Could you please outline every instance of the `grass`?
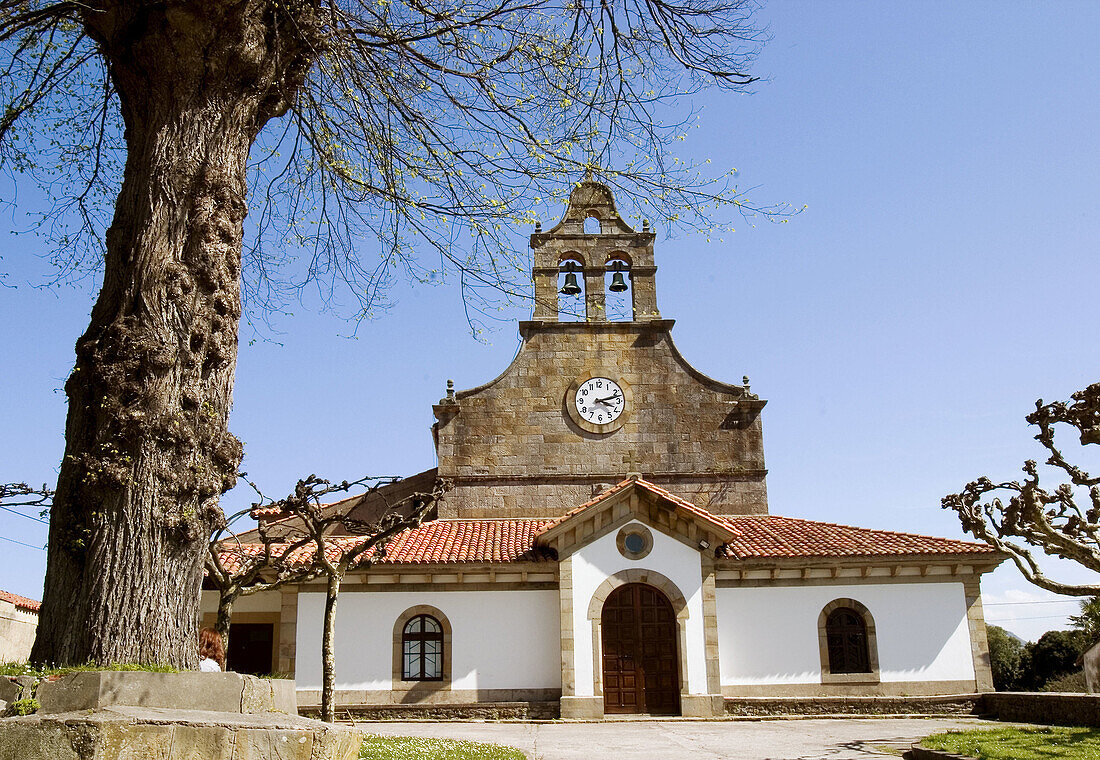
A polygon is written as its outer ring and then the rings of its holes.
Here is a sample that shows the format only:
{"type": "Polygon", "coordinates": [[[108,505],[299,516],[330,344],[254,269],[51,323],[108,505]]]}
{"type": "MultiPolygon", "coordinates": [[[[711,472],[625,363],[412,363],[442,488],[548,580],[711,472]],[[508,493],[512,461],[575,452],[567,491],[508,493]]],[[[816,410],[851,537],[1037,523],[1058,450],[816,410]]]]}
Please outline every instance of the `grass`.
{"type": "Polygon", "coordinates": [[[525,760],[525,755],[515,748],[498,745],[461,741],[430,738],[368,736],[363,743],[359,755],[360,760],[525,760]]]}
{"type": "Polygon", "coordinates": [[[87,671],[139,671],[169,673],[179,672],[177,668],[166,665],[147,665],[127,663],[113,663],[107,666],[100,666],[89,664],[76,666],[37,668],[26,663],[12,662],[0,662],[0,676],[33,676],[40,679],[50,676],[87,671]]]}
{"type": "Polygon", "coordinates": [[[927,747],[986,760],[1100,760],[1100,729],[1094,728],[1059,727],[1039,727],[1035,728],[1002,728],[990,730],[978,730],[932,735],[920,743],[927,747]]]}

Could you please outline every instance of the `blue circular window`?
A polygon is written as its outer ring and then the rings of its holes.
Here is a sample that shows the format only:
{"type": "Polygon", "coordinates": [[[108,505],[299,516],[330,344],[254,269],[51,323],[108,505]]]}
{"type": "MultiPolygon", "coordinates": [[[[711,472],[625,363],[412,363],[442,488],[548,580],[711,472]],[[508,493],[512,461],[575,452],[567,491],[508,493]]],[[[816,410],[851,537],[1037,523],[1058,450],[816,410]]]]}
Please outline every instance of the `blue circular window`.
{"type": "Polygon", "coordinates": [[[616,542],[619,552],[628,559],[637,560],[643,558],[651,551],[653,544],[652,534],[646,526],[635,523],[624,527],[618,533],[616,542]]]}

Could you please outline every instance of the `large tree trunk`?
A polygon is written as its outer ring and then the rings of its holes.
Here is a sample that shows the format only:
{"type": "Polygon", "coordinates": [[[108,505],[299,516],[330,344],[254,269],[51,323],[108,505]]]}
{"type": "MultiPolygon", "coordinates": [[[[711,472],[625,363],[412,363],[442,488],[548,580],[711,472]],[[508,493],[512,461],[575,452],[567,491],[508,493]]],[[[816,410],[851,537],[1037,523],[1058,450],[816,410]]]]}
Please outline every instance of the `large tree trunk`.
{"type": "Polygon", "coordinates": [[[189,668],[197,664],[197,613],[204,553],[212,528],[224,520],[217,498],[234,484],[243,447],[228,431],[241,307],[239,281],[248,151],[263,123],[286,109],[316,51],[302,52],[301,26],[310,29],[310,7],[289,6],[300,15],[292,20],[266,0],[122,4],[109,0],[82,6],[87,31],[99,44],[119,96],[126,131],[127,161],[107,244],[103,284],[87,330],[77,343],[75,368],[65,387],[69,400],[65,453],[51,516],[46,583],[33,660],[40,663],[161,662],[189,668]]]}

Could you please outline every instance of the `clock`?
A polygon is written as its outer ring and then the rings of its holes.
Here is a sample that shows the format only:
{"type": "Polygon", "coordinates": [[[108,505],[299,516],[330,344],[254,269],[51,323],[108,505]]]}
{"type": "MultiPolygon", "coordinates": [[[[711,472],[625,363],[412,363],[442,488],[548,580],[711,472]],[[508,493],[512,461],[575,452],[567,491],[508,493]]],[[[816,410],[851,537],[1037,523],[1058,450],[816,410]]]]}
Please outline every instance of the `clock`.
{"type": "Polygon", "coordinates": [[[564,405],[575,425],[586,432],[598,434],[607,434],[621,427],[630,414],[632,397],[629,384],[608,368],[593,368],[572,382],[567,391],[564,405]]]}
{"type": "Polygon", "coordinates": [[[582,383],[575,391],[574,400],[578,413],[581,418],[592,424],[608,424],[616,421],[625,409],[625,397],[621,386],[615,381],[605,377],[592,377],[582,383]]]}

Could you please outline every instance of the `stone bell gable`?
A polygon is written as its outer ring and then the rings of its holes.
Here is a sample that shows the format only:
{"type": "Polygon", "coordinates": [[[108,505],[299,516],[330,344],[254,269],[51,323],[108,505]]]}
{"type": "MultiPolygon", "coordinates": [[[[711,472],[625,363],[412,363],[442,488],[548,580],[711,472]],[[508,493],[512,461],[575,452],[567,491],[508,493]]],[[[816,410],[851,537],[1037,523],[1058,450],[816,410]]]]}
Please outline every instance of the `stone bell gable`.
{"type": "Polygon", "coordinates": [[[750,391],[748,384],[732,385],[706,377],[683,358],[671,340],[672,320],[663,319],[657,310],[653,234],[645,223],[640,233],[630,228],[617,212],[609,188],[589,180],[577,185],[562,221],[545,233],[538,229],[531,237],[536,302],[533,320],[520,323],[522,346],[512,363],[498,378],[476,388],[449,393],[434,409],[437,421],[433,427],[440,475],[455,486],[440,505],[440,517],[556,517],[633,472],[716,514],[766,514],[767,505],[760,411],[766,403],[750,391]],[[579,417],[575,400],[578,387],[590,378],[608,378],[621,387],[625,402],[621,415],[610,424],[596,425],[579,417]],[[572,274],[575,289],[583,282],[584,321],[559,320],[559,280],[572,274]],[[619,291],[629,290],[629,319],[609,321],[605,307],[608,276],[619,272],[619,291]]]}

